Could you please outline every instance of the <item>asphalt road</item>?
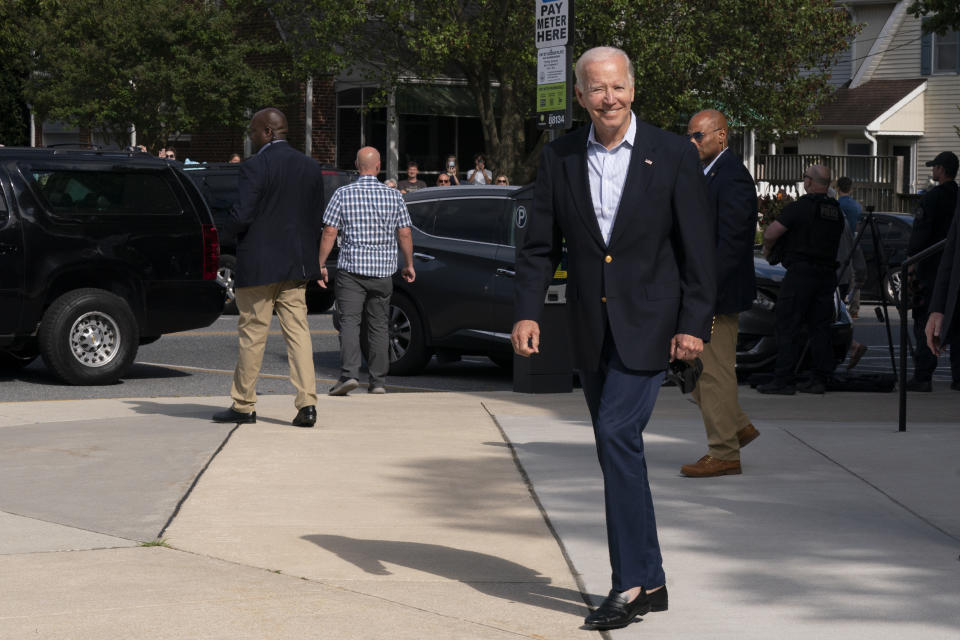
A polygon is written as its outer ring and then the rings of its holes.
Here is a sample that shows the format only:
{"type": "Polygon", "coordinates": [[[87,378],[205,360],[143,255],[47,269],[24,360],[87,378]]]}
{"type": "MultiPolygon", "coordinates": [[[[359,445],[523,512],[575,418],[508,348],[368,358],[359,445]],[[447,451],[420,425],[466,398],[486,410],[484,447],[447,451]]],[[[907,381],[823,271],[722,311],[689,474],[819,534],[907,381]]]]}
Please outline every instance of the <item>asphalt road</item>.
{"type": "MultiPolygon", "coordinates": [[[[214,324],[206,328],[165,336],[153,344],[141,346],[134,365],[122,380],[113,385],[82,387],[65,386],[50,373],[40,358],[12,378],[1,379],[0,401],[21,401],[98,398],[177,396],[223,396],[224,407],[230,404],[229,393],[237,352],[236,316],[221,316],[214,324]]],[[[421,376],[388,377],[388,390],[487,391],[512,389],[511,375],[484,357],[467,357],[458,362],[441,364],[434,358],[421,376]]],[[[330,312],[309,316],[319,393],[324,393],[339,375],[339,343],[330,312]]],[[[288,366],[285,346],[278,322],[274,317],[267,343],[258,388],[258,394],[293,394],[294,390],[288,379],[288,366]]]]}
{"type": "MultiPolygon", "coordinates": [[[[0,401],[23,401],[65,399],[178,396],[222,396],[224,407],[229,404],[229,390],[236,357],[236,316],[223,316],[211,326],[203,329],[164,336],[157,343],[140,347],[135,365],[124,379],[111,386],[73,387],[62,384],[48,372],[41,358],[12,378],[1,379],[0,401]]],[[[409,390],[462,391],[486,391],[512,389],[512,375],[483,357],[465,357],[460,362],[440,363],[435,358],[421,376],[389,377],[388,388],[394,392],[409,390]]],[[[856,370],[865,373],[893,372],[884,324],[874,317],[874,303],[862,305],[860,317],[855,323],[855,339],[869,347],[856,370]]],[[[330,313],[310,315],[318,389],[323,394],[339,375],[338,339],[330,313]]],[[[294,392],[287,378],[288,370],[285,346],[275,317],[264,357],[258,389],[259,394],[290,394],[294,392]]],[[[894,314],[891,324],[896,362],[899,367],[899,324],[894,314]]],[[[949,366],[944,358],[934,377],[935,381],[950,381],[949,366]]],[[[912,373],[912,361],[908,360],[908,373],[912,373]]]]}

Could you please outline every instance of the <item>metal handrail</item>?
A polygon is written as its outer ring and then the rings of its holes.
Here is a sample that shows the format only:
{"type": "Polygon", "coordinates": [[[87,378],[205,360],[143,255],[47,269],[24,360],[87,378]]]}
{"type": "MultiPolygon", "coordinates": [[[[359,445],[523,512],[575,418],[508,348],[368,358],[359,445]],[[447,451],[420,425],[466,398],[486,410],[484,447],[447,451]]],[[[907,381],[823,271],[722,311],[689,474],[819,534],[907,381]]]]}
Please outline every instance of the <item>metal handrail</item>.
{"type": "Polygon", "coordinates": [[[906,432],[906,357],[908,349],[907,312],[907,281],[909,267],[943,250],[946,240],[944,239],[917,253],[906,258],[900,265],[900,294],[897,302],[900,318],[900,354],[899,387],[899,432],[906,432]]]}

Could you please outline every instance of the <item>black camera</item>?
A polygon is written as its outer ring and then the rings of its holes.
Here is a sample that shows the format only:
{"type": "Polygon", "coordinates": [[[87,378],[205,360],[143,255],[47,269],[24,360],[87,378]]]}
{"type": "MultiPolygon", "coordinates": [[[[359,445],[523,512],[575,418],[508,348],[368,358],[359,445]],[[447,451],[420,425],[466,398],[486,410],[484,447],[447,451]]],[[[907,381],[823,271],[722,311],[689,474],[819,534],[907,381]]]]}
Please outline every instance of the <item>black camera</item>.
{"type": "Polygon", "coordinates": [[[666,372],[666,378],[678,386],[683,394],[693,391],[703,370],[703,365],[700,358],[696,358],[692,361],[688,361],[677,359],[670,362],[666,372]]]}

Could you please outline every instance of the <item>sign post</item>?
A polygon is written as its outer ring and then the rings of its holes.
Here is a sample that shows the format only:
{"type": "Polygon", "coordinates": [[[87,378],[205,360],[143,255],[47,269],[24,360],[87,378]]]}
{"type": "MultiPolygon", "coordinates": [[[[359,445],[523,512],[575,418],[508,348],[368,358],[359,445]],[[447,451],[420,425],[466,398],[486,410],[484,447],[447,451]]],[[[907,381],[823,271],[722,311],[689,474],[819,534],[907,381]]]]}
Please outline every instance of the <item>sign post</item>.
{"type": "Polygon", "coordinates": [[[537,126],[541,129],[562,130],[571,128],[573,91],[572,56],[573,0],[535,0],[536,23],[535,32],[535,43],[537,50],[537,126]]]}

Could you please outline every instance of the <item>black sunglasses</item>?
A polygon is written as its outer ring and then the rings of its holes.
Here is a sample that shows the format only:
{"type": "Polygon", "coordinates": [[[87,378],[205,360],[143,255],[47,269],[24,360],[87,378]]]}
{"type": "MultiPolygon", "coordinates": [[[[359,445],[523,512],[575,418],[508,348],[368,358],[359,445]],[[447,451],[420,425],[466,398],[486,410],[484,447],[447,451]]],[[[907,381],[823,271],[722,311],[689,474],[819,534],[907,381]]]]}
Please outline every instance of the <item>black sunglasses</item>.
{"type": "MultiPolygon", "coordinates": [[[[701,131],[696,131],[694,132],[688,132],[687,137],[696,141],[696,142],[700,142],[705,137],[706,133],[701,131]]],[[[722,128],[718,128],[708,133],[711,133],[722,130],[722,128]]]]}

